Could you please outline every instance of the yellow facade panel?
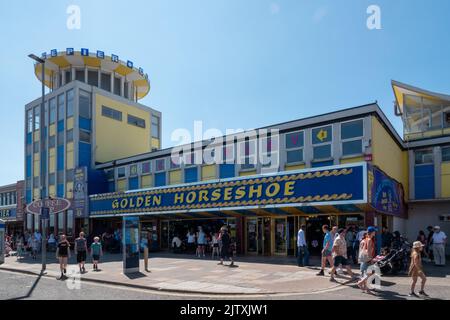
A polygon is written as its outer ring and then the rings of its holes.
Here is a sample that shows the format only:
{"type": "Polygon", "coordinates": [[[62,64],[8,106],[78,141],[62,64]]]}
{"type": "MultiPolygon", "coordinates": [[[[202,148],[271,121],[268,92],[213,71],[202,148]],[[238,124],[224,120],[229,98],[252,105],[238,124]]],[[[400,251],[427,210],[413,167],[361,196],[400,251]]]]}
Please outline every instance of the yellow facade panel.
{"type": "Polygon", "coordinates": [[[356,157],[341,159],[340,163],[343,164],[354,163],[358,162],[362,162],[364,161],[364,157],[360,156],[361,157],[356,157]]]}
{"type": "Polygon", "coordinates": [[[146,175],[141,177],[141,188],[147,188],[152,187],[152,175],[146,175]]]}
{"type": "Polygon", "coordinates": [[[117,183],[117,190],[118,192],[125,191],[126,191],[127,187],[127,183],[126,179],[121,179],[123,180],[118,180],[117,183]]]}
{"type": "Polygon", "coordinates": [[[176,184],[180,184],[182,183],[181,176],[182,178],[181,170],[174,170],[169,172],[169,184],[172,185],[176,184]]]}
{"type": "Polygon", "coordinates": [[[56,135],[56,126],[55,124],[51,124],[49,127],[49,135],[51,136],[56,135]]]}
{"type": "Polygon", "coordinates": [[[408,155],[407,151],[402,150],[376,117],[372,117],[372,162],[387,174],[402,184],[405,192],[405,197],[408,198],[409,194],[409,169],[408,155]]]}
{"type": "Polygon", "coordinates": [[[74,119],[75,118],[71,117],[67,119],[66,122],[67,126],[67,130],[73,129],[74,125],[74,119]]]}
{"type": "Polygon", "coordinates": [[[285,165],[285,170],[288,171],[293,170],[297,170],[304,169],[305,168],[305,164],[300,164],[298,165],[285,165]]]}
{"type": "Polygon", "coordinates": [[[450,162],[446,162],[441,164],[441,197],[444,198],[450,198],[450,162]]]}
{"type": "Polygon", "coordinates": [[[34,132],[33,135],[33,141],[35,142],[39,141],[40,133],[40,131],[38,130],[34,132]]]}
{"type": "Polygon", "coordinates": [[[40,174],[40,161],[35,159],[34,162],[33,171],[33,175],[34,177],[38,177],[40,174]]]}
{"type": "Polygon", "coordinates": [[[50,185],[49,188],[49,196],[54,197],[56,196],[56,189],[55,185],[50,185]]]}
{"type": "Polygon", "coordinates": [[[150,120],[151,110],[144,110],[129,104],[106,97],[96,93],[95,99],[96,103],[95,109],[96,133],[96,157],[95,161],[100,162],[106,162],[139,154],[145,153],[151,151],[150,124],[150,120]],[[122,113],[122,121],[115,120],[108,117],[102,116],[102,106],[106,106],[122,113]],[[128,124],[127,118],[129,114],[145,120],[145,128],[143,128],[128,124]],[[120,148],[116,147],[120,144],[120,148]]]}
{"type": "Polygon", "coordinates": [[[152,144],[152,148],[155,148],[159,149],[161,148],[160,144],[160,140],[156,138],[152,138],[151,142],[152,144]]]}
{"type": "Polygon", "coordinates": [[[56,161],[55,148],[50,148],[49,151],[49,166],[48,164],[49,169],[49,173],[54,173],[56,169],[56,161]]]}
{"type": "Polygon", "coordinates": [[[33,191],[33,198],[36,199],[40,199],[40,192],[39,188],[34,188],[33,191]]]}
{"type": "Polygon", "coordinates": [[[212,180],[216,179],[216,165],[204,165],[206,166],[202,166],[201,173],[201,180],[204,181],[208,180],[212,180]]]}
{"type": "Polygon", "coordinates": [[[73,150],[69,151],[70,150],[67,150],[66,155],[66,169],[73,169],[74,167],[74,154],[73,150]]]}
{"type": "Polygon", "coordinates": [[[239,176],[247,176],[256,175],[257,173],[257,171],[255,170],[251,170],[253,171],[243,171],[239,172],[239,176]]]}
{"type": "Polygon", "coordinates": [[[71,199],[73,198],[73,182],[70,182],[66,184],[66,198],[71,199]]]}
{"type": "Polygon", "coordinates": [[[450,162],[445,162],[441,164],[441,174],[444,175],[450,175],[450,162]]]}

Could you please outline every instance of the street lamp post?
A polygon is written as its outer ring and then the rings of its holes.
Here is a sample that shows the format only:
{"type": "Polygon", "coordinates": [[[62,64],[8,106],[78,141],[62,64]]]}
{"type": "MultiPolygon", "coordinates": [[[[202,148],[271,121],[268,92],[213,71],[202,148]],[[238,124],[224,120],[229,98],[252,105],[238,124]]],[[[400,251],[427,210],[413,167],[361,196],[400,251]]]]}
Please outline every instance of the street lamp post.
{"type": "Polygon", "coordinates": [[[42,94],[41,99],[39,128],[40,130],[40,198],[42,202],[41,214],[42,234],[42,244],[41,248],[42,256],[42,265],[41,272],[44,272],[46,269],[46,240],[47,236],[46,227],[47,219],[42,219],[44,212],[45,201],[44,200],[44,189],[45,185],[44,178],[45,174],[44,173],[43,158],[45,147],[45,136],[44,132],[45,122],[45,60],[40,58],[33,54],[29,54],[28,57],[41,64],[42,68],[41,72],[42,94]]]}

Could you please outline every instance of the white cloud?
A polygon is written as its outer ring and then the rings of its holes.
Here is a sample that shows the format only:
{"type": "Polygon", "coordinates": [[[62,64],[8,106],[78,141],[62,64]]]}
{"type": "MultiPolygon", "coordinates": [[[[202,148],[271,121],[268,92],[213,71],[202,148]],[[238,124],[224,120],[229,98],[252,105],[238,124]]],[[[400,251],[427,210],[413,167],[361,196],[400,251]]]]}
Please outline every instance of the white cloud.
{"type": "Polygon", "coordinates": [[[327,6],[321,6],[315,11],[312,18],[314,23],[319,23],[328,15],[328,11],[329,11],[327,6]]]}
{"type": "Polygon", "coordinates": [[[270,13],[273,15],[278,14],[280,12],[280,8],[279,4],[275,3],[271,3],[270,8],[270,13]]]}

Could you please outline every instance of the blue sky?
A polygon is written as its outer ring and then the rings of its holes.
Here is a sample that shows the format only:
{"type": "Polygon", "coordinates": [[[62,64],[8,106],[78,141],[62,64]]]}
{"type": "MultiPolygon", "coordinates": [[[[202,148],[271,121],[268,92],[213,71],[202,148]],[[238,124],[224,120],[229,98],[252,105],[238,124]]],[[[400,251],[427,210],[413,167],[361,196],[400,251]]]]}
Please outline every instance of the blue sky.
{"type": "Polygon", "coordinates": [[[193,129],[194,120],[203,120],[204,129],[252,128],[323,113],[377,101],[400,133],[402,129],[400,119],[394,117],[390,80],[394,79],[437,92],[450,93],[450,43],[447,38],[450,31],[450,1],[444,0],[345,0],[172,0],[148,1],[63,0],[29,1],[0,1],[0,30],[2,71],[0,75],[0,133],[1,139],[0,186],[23,178],[23,144],[24,104],[40,96],[40,84],[34,76],[31,61],[26,56],[30,53],[39,54],[54,48],[64,51],[66,47],[98,49],[132,60],[149,74],[153,89],[142,103],[163,112],[163,147],[171,146],[170,135],[175,128],[193,129]],[[376,3],[381,9],[382,30],[370,30],[366,27],[367,7],[376,3]],[[81,30],[70,30],[66,28],[67,7],[73,4],[81,7],[81,30]]]}

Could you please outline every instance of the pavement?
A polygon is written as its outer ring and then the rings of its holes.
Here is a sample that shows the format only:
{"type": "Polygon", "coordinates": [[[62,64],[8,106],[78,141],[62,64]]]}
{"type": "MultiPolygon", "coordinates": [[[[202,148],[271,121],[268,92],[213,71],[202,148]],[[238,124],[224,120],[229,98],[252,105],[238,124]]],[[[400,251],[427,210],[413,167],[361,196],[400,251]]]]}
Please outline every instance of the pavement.
{"type": "MultiPolygon", "coordinates": [[[[350,281],[350,277],[344,276],[337,277],[337,282],[331,282],[328,276],[321,277],[316,275],[318,267],[297,267],[295,258],[287,257],[238,257],[235,267],[217,265],[218,261],[210,258],[197,258],[192,255],[177,255],[166,253],[151,253],[148,272],[144,270],[144,262],[141,258],[140,272],[126,275],[122,273],[122,254],[109,254],[104,256],[100,265],[101,272],[93,272],[91,262],[86,265],[86,273],[80,276],[82,283],[96,283],[171,293],[192,294],[211,297],[218,296],[248,297],[265,296],[294,296],[318,294],[355,287],[355,283],[350,281]]],[[[0,266],[0,270],[24,273],[30,275],[40,275],[41,263],[39,259],[7,257],[4,264],[0,266]]],[[[444,298],[450,299],[450,267],[440,268],[432,266],[426,266],[426,272],[429,276],[427,286],[443,286],[444,298]]],[[[382,284],[388,291],[395,285],[400,285],[407,288],[411,280],[405,275],[394,277],[382,277],[382,284]]],[[[58,262],[53,254],[49,253],[45,278],[56,278],[60,275],[58,262]]],[[[73,268],[78,269],[74,257],[68,262],[73,268]]],[[[319,260],[314,258],[310,261],[315,266],[319,265],[319,260]]]]}

